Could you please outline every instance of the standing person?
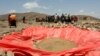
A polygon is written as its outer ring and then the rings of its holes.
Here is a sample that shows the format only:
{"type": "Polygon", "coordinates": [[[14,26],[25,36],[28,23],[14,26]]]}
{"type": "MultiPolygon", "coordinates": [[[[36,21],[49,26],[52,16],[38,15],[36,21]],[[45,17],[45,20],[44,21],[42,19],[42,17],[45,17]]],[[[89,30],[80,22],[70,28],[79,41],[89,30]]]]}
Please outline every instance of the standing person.
{"type": "Polygon", "coordinates": [[[56,17],[55,23],[58,23],[60,20],[60,16],[58,14],[56,17]]]}
{"type": "Polygon", "coordinates": [[[9,25],[11,29],[11,26],[17,27],[16,24],[16,14],[14,13],[8,15],[9,25]]]}
{"type": "Polygon", "coordinates": [[[78,17],[76,16],[74,16],[74,22],[77,22],[78,21],[78,17]]]}
{"type": "Polygon", "coordinates": [[[71,23],[71,18],[69,13],[68,16],[67,22],[70,23],[71,23]]]}
{"type": "Polygon", "coordinates": [[[10,18],[11,14],[9,14],[8,17],[8,23],[10,27],[11,29],[11,27],[10,24],[11,26],[10,18]]]}
{"type": "Polygon", "coordinates": [[[23,23],[26,23],[26,20],[25,15],[22,20],[23,20],[23,23]]]}
{"type": "Polygon", "coordinates": [[[78,20],[77,16],[71,16],[71,20],[74,22],[77,22],[78,20]]]}
{"type": "Polygon", "coordinates": [[[64,23],[66,18],[64,14],[62,14],[61,17],[61,22],[64,23]]]}
{"type": "Polygon", "coordinates": [[[58,17],[57,12],[54,16],[55,19],[54,20],[55,23],[57,23],[57,15],[58,17]]]}

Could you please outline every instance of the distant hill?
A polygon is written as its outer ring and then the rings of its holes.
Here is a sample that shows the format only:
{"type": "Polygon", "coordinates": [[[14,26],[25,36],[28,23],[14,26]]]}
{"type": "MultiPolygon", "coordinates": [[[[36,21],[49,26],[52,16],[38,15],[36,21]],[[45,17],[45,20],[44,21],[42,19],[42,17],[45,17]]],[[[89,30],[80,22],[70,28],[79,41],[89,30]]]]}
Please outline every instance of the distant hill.
{"type": "Polygon", "coordinates": [[[73,16],[77,16],[80,21],[83,21],[85,17],[87,17],[86,21],[91,21],[100,22],[100,18],[92,17],[94,16],[84,15],[75,15],[73,16]]]}
{"type": "MultiPolygon", "coordinates": [[[[17,20],[23,20],[21,19],[25,16],[27,20],[33,20],[37,17],[42,18],[48,15],[46,14],[39,13],[33,12],[29,12],[25,13],[16,13],[17,17],[17,20]]],[[[82,20],[80,21],[84,20],[84,17],[88,17],[87,21],[88,20],[95,21],[99,21],[100,23],[100,19],[92,16],[84,15],[75,15],[80,19],[78,20],[82,20]]],[[[4,14],[6,15],[0,15],[0,21],[3,20],[7,20],[8,16],[8,14],[4,14]]]]}
{"type": "MultiPolygon", "coordinates": [[[[48,14],[44,14],[33,12],[29,12],[25,13],[16,13],[17,17],[17,20],[20,20],[25,16],[27,20],[35,19],[37,17],[41,18],[46,16],[48,14]]],[[[0,15],[0,20],[7,20],[8,16],[8,14],[4,14],[6,15],[0,15]]]]}

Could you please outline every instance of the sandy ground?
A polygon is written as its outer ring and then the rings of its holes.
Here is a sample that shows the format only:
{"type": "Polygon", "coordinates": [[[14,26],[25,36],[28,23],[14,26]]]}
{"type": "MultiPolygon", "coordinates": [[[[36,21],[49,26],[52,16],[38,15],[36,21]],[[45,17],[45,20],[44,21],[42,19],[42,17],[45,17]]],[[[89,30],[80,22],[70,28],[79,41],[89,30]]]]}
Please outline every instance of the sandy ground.
{"type": "Polygon", "coordinates": [[[8,21],[0,21],[0,36],[2,36],[2,35],[10,33],[16,31],[20,31],[22,29],[27,27],[31,25],[34,25],[35,26],[40,24],[38,23],[33,22],[35,23],[32,22],[29,22],[25,24],[21,22],[17,22],[17,28],[11,27],[13,28],[9,28],[8,21]]]}
{"type": "MultiPolygon", "coordinates": [[[[48,23],[44,23],[32,21],[27,21],[27,23],[19,22],[17,22],[17,28],[14,27],[10,28],[8,24],[8,21],[0,21],[0,37],[4,35],[5,34],[9,34],[13,32],[18,32],[22,30],[22,29],[27,27],[30,26],[47,26],[51,24],[48,23]]],[[[53,25],[53,24],[52,23],[52,25],[53,25]]]]}
{"type": "MultiPolygon", "coordinates": [[[[67,24],[62,24],[58,23],[54,24],[56,23],[50,23],[42,22],[44,23],[32,21],[27,21],[27,23],[25,24],[20,21],[21,22],[17,22],[17,28],[12,27],[14,28],[9,28],[8,21],[0,21],[0,36],[3,36],[4,34],[8,34],[15,31],[17,32],[23,29],[24,28],[28,27],[29,26],[42,26],[53,27],[57,27],[61,26],[59,27],[67,26],[67,24]]],[[[94,24],[94,25],[90,23],[85,22],[83,23],[76,23],[72,25],[75,25],[76,27],[85,28],[91,30],[95,30],[99,31],[100,29],[100,22],[97,26],[97,24],[94,24]]]]}

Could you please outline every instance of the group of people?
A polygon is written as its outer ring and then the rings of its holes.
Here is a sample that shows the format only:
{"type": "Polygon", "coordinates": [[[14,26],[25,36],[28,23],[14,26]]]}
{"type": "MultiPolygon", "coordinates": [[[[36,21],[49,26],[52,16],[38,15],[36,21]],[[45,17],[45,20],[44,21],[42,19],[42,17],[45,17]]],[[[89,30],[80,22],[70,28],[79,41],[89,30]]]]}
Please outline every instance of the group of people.
{"type": "MultiPolygon", "coordinates": [[[[47,16],[44,18],[36,18],[36,22],[42,22],[55,23],[61,22],[62,23],[70,23],[77,22],[78,21],[78,17],[77,16],[73,16],[72,14],[72,16],[68,15],[67,16],[63,14],[61,16],[57,15],[51,15],[47,16]]],[[[15,13],[10,14],[8,16],[8,20],[10,28],[13,26],[13,27],[17,27],[16,22],[16,17],[17,17],[15,13]]],[[[27,23],[26,22],[25,16],[22,18],[23,22],[23,23],[27,23]]]]}
{"type": "Polygon", "coordinates": [[[72,14],[72,16],[68,15],[66,17],[63,13],[61,16],[57,15],[51,15],[44,17],[46,18],[39,19],[41,18],[36,18],[36,22],[47,22],[52,23],[52,22],[56,23],[59,22],[64,23],[68,23],[77,22],[78,21],[78,17],[77,16],[73,16],[72,14]]]}

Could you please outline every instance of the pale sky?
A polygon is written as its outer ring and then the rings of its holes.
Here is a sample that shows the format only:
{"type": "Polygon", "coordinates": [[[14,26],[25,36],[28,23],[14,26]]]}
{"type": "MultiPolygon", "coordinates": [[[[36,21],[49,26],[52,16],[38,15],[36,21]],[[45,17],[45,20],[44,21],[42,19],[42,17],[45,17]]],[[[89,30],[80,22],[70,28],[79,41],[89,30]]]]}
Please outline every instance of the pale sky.
{"type": "Polygon", "coordinates": [[[74,14],[85,15],[89,15],[93,16],[98,17],[100,18],[100,0],[0,0],[0,14],[4,14],[12,12],[19,12],[17,13],[22,12],[37,12],[49,14],[53,14],[58,13],[58,14],[67,13],[74,14]]]}

